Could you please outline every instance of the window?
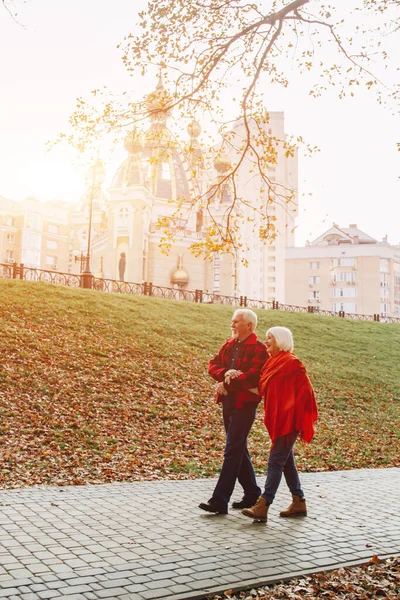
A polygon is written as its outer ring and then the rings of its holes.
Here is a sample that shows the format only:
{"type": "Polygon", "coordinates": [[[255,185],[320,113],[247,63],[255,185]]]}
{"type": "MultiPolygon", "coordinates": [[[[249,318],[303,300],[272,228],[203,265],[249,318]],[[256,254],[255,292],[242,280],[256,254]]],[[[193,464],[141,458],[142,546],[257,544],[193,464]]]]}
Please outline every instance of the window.
{"type": "Polygon", "coordinates": [[[32,212],[33,213],[29,213],[26,215],[25,224],[26,228],[29,228],[35,230],[39,230],[41,229],[42,219],[40,214],[32,212]]]}
{"type": "Polygon", "coordinates": [[[6,226],[13,227],[15,226],[15,218],[13,217],[6,217],[5,224],[6,226]]]}
{"type": "Polygon", "coordinates": [[[389,273],[389,260],[387,259],[380,259],[380,272],[383,273],[389,273]]]}
{"type": "Polygon", "coordinates": [[[12,250],[6,250],[6,255],[5,262],[9,263],[13,263],[14,261],[14,251],[12,250]]]}
{"type": "Polygon", "coordinates": [[[271,273],[275,273],[275,267],[273,267],[269,266],[268,268],[268,272],[271,273]]]}
{"type": "Polygon", "coordinates": [[[355,284],[356,282],[356,274],[353,272],[347,271],[343,271],[345,272],[339,272],[334,274],[332,279],[333,283],[342,282],[346,283],[355,284]]]}
{"type": "Polygon", "coordinates": [[[51,240],[47,240],[46,246],[50,249],[58,249],[58,242],[56,241],[51,240]]]}
{"type": "Polygon", "coordinates": [[[380,273],[380,286],[383,287],[389,287],[390,283],[389,274],[387,273],[380,273]]]}
{"type": "Polygon", "coordinates": [[[310,262],[310,269],[313,270],[318,270],[320,268],[320,264],[319,261],[314,261],[310,262]]]}
{"type": "Polygon", "coordinates": [[[332,303],[331,308],[333,312],[337,312],[342,311],[346,313],[356,313],[356,304],[352,302],[335,302],[337,303],[332,303]]]}
{"type": "Polygon", "coordinates": [[[119,209],[118,214],[119,218],[121,221],[125,221],[128,217],[129,213],[129,209],[127,207],[123,207],[119,209]]]}
{"type": "Polygon", "coordinates": [[[28,231],[23,231],[22,240],[22,247],[36,250],[40,250],[41,246],[41,234],[39,233],[28,231]]]}
{"type": "Polygon", "coordinates": [[[331,261],[331,267],[340,267],[344,266],[349,267],[355,267],[356,265],[356,258],[342,257],[341,258],[333,259],[331,261]]]}
{"type": "Polygon", "coordinates": [[[163,179],[170,180],[171,178],[170,166],[168,162],[162,162],[161,165],[161,178],[163,179]]]}
{"type": "Polygon", "coordinates": [[[45,259],[45,261],[46,265],[51,267],[52,268],[56,268],[57,266],[57,257],[47,255],[45,259]]]}
{"type": "Polygon", "coordinates": [[[15,234],[8,233],[6,236],[6,241],[9,243],[13,243],[11,244],[15,243],[15,234]]]}
{"type": "Polygon", "coordinates": [[[380,307],[381,316],[390,316],[390,304],[385,302],[381,302],[380,307]]]}
{"type": "Polygon", "coordinates": [[[58,227],[57,225],[49,224],[48,227],[48,232],[52,234],[58,234],[58,227]]]}
{"type": "Polygon", "coordinates": [[[320,282],[320,276],[309,276],[309,285],[313,285],[321,283],[320,282]]]}
{"type": "Polygon", "coordinates": [[[320,292],[318,291],[310,291],[309,294],[309,301],[315,301],[315,300],[319,301],[320,299],[320,292]]]}
{"type": "Polygon", "coordinates": [[[380,288],[380,296],[381,300],[385,302],[389,302],[390,300],[390,290],[387,288],[382,288],[384,287],[380,288]]]}
{"type": "Polygon", "coordinates": [[[355,297],[356,295],[356,288],[352,287],[344,287],[342,288],[336,287],[331,289],[331,297],[355,297]]]}
{"type": "Polygon", "coordinates": [[[21,262],[26,266],[40,267],[40,254],[38,250],[32,249],[26,249],[26,248],[22,250],[22,253],[21,262]]]}

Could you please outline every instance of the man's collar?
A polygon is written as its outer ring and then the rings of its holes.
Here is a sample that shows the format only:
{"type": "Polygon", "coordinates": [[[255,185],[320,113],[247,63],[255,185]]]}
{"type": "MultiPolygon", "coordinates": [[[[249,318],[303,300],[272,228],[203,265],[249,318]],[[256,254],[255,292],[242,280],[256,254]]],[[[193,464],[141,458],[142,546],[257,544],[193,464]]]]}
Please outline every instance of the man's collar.
{"type": "Polygon", "coordinates": [[[254,331],[251,334],[241,341],[236,338],[231,338],[227,341],[234,344],[237,343],[240,345],[244,344],[244,345],[257,343],[258,340],[256,335],[254,331]]]}

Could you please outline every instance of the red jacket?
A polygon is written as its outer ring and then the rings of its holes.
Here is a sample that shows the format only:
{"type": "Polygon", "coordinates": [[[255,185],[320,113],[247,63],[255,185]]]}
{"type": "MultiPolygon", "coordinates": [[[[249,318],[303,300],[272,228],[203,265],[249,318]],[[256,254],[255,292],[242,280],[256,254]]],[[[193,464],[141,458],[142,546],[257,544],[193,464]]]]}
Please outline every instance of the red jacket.
{"type": "MultiPolygon", "coordinates": [[[[268,354],[265,345],[257,339],[256,333],[252,333],[247,339],[243,341],[240,347],[237,365],[237,370],[243,371],[243,374],[232,380],[230,384],[225,386],[230,395],[234,395],[237,407],[242,408],[244,402],[260,402],[260,396],[249,391],[250,389],[258,386],[261,369],[268,358],[268,354]]],[[[222,346],[217,355],[209,361],[209,367],[208,371],[211,377],[218,382],[223,382],[225,374],[229,369],[229,365],[236,339],[230,337],[222,346]]],[[[223,401],[224,396],[217,394],[217,402],[223,401]]]]}
{"type": "Polygon", "coordinates": [[[265,413],[264,420],[266,427],[273,442],[278,438],[296,431],[300,431],[300,437],[306,442],[310,442],[314,434],[314,423],[318,417],[318,412],[313,388],[303,364],[293,353],[281,351],[267,361],[262,370],[259,387],[264,397],[264,403],[265,413]]]}

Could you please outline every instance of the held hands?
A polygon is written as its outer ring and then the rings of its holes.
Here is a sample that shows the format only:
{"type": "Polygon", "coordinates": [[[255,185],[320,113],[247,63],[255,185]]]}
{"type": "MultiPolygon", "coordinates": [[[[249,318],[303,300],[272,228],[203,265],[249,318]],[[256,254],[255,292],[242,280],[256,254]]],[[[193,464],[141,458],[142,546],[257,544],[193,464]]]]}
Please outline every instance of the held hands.
{"type": "Polygon", "coordinates": [[[225,373],[225,383],[228,385],[234,379],[243,374],[243,372],[239,370],[231,369],[225,373]]]}
{"type": "Polygon", "coordinates": [[[220,395],[226,396],[228,393],[228,392],[225,387],[223,382],[220,382],[216,384],[215,388],[217,393],[220,395]]]}
{"type": "Polygon", "coordinates": [[[217,383],[216,388],[217,393],[224,396],[228,395],[228,392],[226,388],[225,389],[225,384],[229,385],[229,383],[243,373],[242,371],[233,369],[229,369],[225,374],[224,382],[221,382],[217,383]]]}

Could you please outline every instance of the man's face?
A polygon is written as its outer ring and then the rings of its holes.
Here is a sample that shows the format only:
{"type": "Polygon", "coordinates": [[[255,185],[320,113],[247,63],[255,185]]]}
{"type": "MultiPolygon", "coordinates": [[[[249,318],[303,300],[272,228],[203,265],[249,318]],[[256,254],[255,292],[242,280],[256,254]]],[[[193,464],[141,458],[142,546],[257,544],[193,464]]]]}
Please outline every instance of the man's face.
{"type": "Polygon", "coordinates": [[[231,324],[232,336],[237,339],[242,340],[246,338],[252,331],[252,325],[250,322],[246,322],[242,314],[233,316],[231,324]]]}

